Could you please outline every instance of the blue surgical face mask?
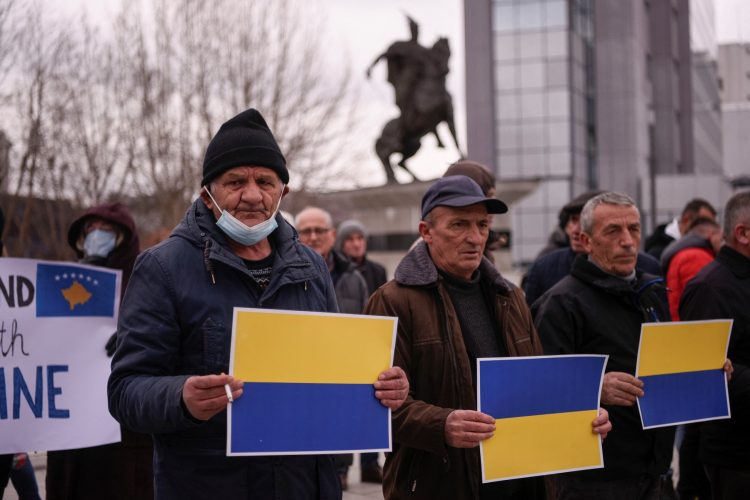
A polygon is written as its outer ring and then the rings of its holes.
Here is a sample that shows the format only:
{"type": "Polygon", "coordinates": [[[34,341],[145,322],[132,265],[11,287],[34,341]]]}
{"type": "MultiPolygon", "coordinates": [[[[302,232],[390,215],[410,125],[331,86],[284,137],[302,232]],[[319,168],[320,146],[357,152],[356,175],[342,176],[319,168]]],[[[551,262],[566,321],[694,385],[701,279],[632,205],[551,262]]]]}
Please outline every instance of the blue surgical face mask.
{"type": "Polygon", "coordinates": [[[116,245],[116,233],[112,231],[100,229],[94,229],[86,235],[83,245],[84,255],[88,257],[94,256],[99,257],[107,257],[116,245]]]}
{"type": "MultiPolygon", "coordinates": [[[[220,207],[212,195],[208,188],[204,186],[205,191],[209,196],[214,204],[221,210],[221,214],[216,223],[219,228],[231,239],[245,246],[252,246],[267,238],[278,226],[276,221],[276,217],[281,201],[281,196],[275,209],[270,218],[251,227],[248,226],[220,207]]],[[[283,183],[281,186],[282,192],[285,186],[283,183]]]]}

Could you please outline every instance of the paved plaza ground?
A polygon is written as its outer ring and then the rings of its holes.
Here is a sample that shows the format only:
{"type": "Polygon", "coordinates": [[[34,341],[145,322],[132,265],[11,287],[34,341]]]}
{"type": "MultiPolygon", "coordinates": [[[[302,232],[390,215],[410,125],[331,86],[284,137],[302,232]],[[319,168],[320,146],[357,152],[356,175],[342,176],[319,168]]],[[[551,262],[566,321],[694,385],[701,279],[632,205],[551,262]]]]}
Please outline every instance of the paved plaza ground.
{"type": "MultiPolygon", "coordinates": [[[[358,457],[355,457],[355,465],[350,468],[349,475],[349,489],[343,495],[343,500],[383,500],[382,488],[380,484],[366,483],[360,483],[359,476],[358,457]]],[[[45,499],[45,492],[44,488],[46,471],[46,453],[38,453],[34,454],[30,454],[31,459],[35,469],[38,485],[39,485],[41,498],[45,499]]],[[[0,491],[0,497],[4,500],[18,500],[18,496],[10,483],[2,496],[0,491]]]]}

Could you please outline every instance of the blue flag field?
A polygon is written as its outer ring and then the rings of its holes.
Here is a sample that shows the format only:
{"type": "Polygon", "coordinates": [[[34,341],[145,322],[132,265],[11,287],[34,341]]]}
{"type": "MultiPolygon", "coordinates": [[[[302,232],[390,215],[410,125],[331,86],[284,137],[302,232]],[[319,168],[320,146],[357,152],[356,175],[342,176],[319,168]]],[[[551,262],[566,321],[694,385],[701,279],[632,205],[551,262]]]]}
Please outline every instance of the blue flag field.
{"type": "Polygon", "coordinates": [[[495,418],[496,430],[493,437],[481,443],[482,481],[488,482],[602,467],[603,463],[600,437],[592,432],[591,422],[597,417],[603,374],[608,357],[599,355],[573,355],[569,356],[552,356],[478,359],[478,409],[495,418]]]}

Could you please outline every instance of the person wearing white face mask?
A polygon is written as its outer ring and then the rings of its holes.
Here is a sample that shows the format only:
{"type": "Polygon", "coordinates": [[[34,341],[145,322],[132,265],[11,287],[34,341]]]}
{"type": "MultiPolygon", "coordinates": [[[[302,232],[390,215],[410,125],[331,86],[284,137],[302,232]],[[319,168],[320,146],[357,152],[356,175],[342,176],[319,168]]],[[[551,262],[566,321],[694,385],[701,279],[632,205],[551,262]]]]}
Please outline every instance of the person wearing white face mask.
{"type": "MultiPolygon", "coordinates": [[[[156,499],[239,498],[340,499],[341,491],[331,455],[248,457],[226,457],[228,386],[232,401],[242,396],[243,382],[228,375],[233,307],[244,307],[329,312],[338,312],[335,295],[327,265],[317,253],[301,244],[295,231],[278,212],[282,197],[288,192],[289,175],[285,160],[268,125],[258,111],[250,108],[224,123],[209,144],[205,155],[200,194],[169,238],[139,256],[121,308],[118,325],[118,344],[108,385],[110,413],[125,426],[154,435],[154,482],[156,499]]],[[[408,382],[401,368],[385,369],[372,394],[391,409],[402,405],[408,392],[408,382]]]]}
{"type": "MultiPolygon", "coordinates": [[[[153,499],[153,468],[152,463],[153,449],[150,435],[134,432],[126,427],[121,427],[122,442],[87,448],[47,452],[46,497],[51,500],[70,499],[153,499]]],[[[68,243],[81,263],[122,270],[121,298],[128,284],[136,258],[140,250],[140,243],[135,222],[127,206],[121,203],[115,202],[92,206],[70,224],[68,232],[68,243]]],[[[117,339],[114,333],[103,348],[109,357],[113,354],[117,339]]]]}

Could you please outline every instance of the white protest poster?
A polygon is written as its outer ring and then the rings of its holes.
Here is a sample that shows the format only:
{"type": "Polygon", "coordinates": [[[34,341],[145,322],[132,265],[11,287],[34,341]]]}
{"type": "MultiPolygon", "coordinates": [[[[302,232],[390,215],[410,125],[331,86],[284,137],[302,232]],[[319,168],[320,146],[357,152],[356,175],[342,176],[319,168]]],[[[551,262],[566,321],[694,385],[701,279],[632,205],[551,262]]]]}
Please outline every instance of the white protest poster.
{"type": "Polygon", "coordinates": [[[110,370],[110,359],[106,356],[105,343],[116,330],[121,272],[87,265],[26,259],[0,258],[0,454],[30,451],[55,450],[87,447],[120,441],[119,425],[108,412],[106,385],[110,370]]]}

